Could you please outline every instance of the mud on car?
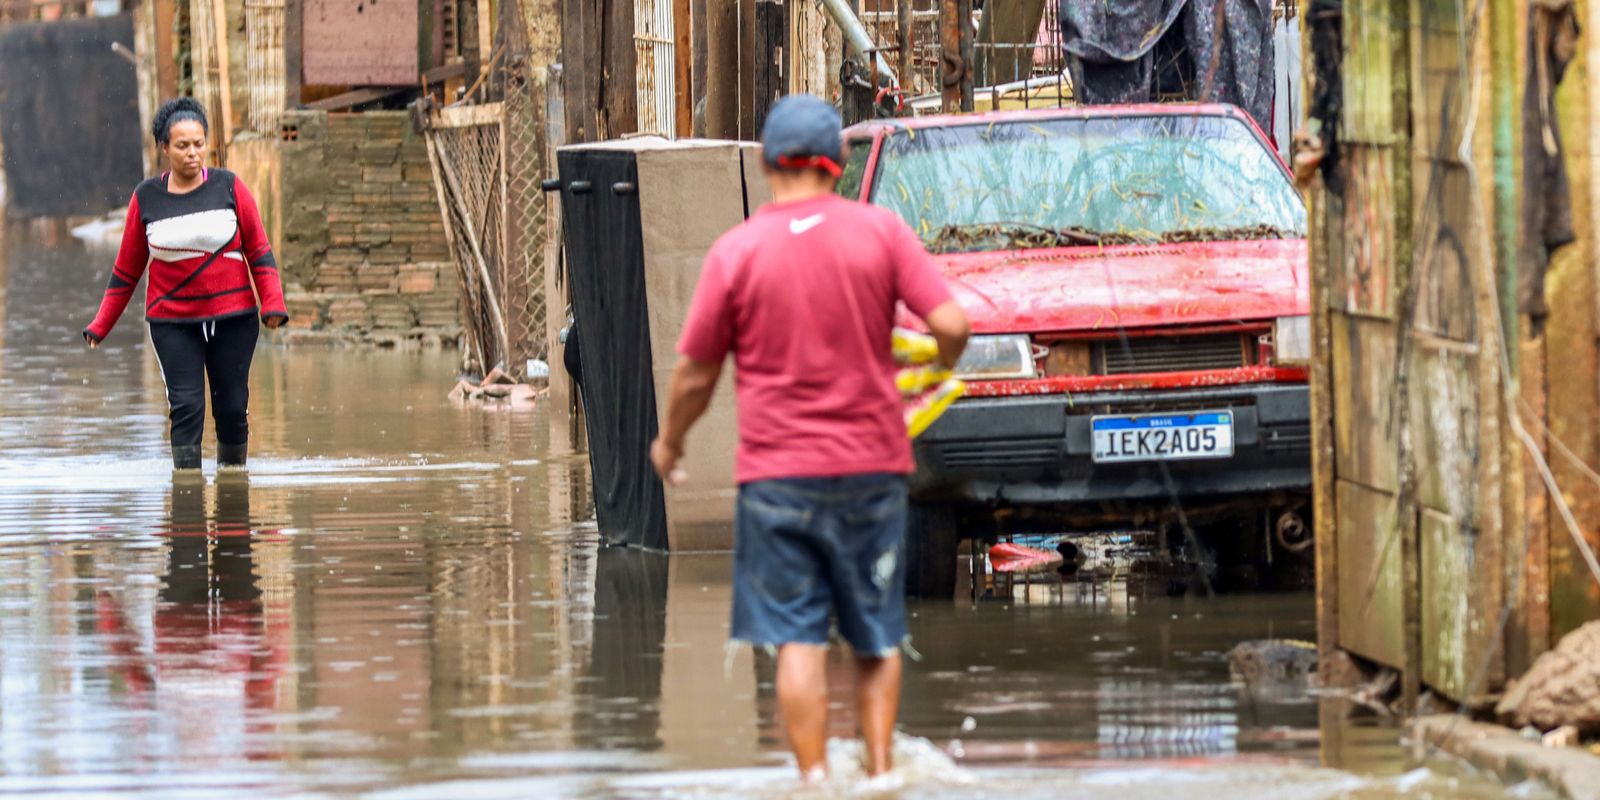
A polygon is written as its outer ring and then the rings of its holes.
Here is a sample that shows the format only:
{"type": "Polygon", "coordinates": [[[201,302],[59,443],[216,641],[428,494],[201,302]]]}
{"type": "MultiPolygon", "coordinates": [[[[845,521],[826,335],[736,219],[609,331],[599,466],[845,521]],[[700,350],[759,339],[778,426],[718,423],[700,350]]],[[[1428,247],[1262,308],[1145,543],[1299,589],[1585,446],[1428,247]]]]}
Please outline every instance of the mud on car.
{"type": "Polygon", "coordinates": [[[1285,551],[1305,554],[1310,481],[1309,348],[1305,208],[1280,157],[1249,116],[1229,105],[1162,105],[1089,107],[876,121],[852,127],[841,193],[894,210],[916,230],[939,262],[975,333],[957,372],[970,386],[962,399],[915,442],[909,588],[913,594],[948,595],[954,584],[958,543],[1008,534],[1138,526],[1165,533],[1173,549],[1199,542],[1213,559],[1252,563],[1285,551]]]}

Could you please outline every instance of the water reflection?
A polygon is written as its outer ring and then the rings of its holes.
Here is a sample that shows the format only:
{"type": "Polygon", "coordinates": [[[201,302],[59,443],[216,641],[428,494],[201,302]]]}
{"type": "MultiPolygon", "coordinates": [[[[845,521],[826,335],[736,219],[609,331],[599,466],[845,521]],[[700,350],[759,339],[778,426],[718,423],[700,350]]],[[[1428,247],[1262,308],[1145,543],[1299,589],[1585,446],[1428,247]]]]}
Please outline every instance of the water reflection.
{"type": "Polygon", "coordinates": [[[580,706],[575,725],[579,746],[596,749],[626,748],[652,752],[660,748],[663,657],[666,625],[668,558],[664,554],[619,547],[600,547],[594,557],[592,625],[585,660],[586,702],[580,706]]]}
{"type": "Polygon", "coordinates": [[[255,760],[278,755],[263,719],[276,708],[278,683],[289,661],[287,630],[281,612],[270,624],[252,558],[257,534],[251,526],[249,477],[239,472],[219,479],[214,489],[214,511],[208,508],[207,483],[198,474],[175,477],[169,496],[169,522],[161,535],[167,540],[166,566],[154,604],[131,603],[150,607],[149,622],[132,620],[124,591],[104,587],[95,593],[95,628],[114,664],[112,675],[121,682],[126,701],[172,732],[171,745],[190,755],[232,756],[255,760]]]}
{"type": "MultiPolygon", "coordinates": [[[[253,377],[251,471],[173,476],[163,440],[165,407],[155,361],[134,325],[91,354],[76,342],[76,325],[92,311],[104,273],[99,256],[10,242],[0,255],[7,284],[0,298],[0,751],[0,792],[133,793],[152,797],[382,793],[387,797],[742,796],[788,792],[768,656],[726,648],[731,565],[727,555],[659,555],[600,547],[587,489],[586,457],[553,445],[548,414],[445,400],[457,363],[452,353],[289,351],[265,341],[253,377]],[[662,770],[719,770],[669,777],[662,770]]],[[[1240,762],[1272,772],[1265,786],[1317,797],[1368,785],[1348,774],[1315,772],[1317,707],[1305,701],[1243,697],[1229,681],[1223,653],[1241,639],[1312,636],[1311,600],[1290,595],[1195,600],[1130,583],[1101,580],[995,593],[996,601],[917,604],[911,628],[921,659],[908,665],[902,727],[981,771],[987,795],[1057,797],[1064,775],[1077,787],[1130,774],[1121,759],[1157,759],[1156,796],[1184,795],[1172,764],[1203,764],[1205,792],[1240,786],[1249,777],[1215,769],[1240,762]]],[[[1392,729],[1348,732],[1357,768],[1405,769],[1392,729]]],[[[848,663],[840,656],[833,675],[834,733],[853,732],[848,663]]],[[[974,788],[924,787],[905,796],[972,796],[974,788]]],[[[1411,793],[1375,784],[1373,797],[1411,793]]]]}

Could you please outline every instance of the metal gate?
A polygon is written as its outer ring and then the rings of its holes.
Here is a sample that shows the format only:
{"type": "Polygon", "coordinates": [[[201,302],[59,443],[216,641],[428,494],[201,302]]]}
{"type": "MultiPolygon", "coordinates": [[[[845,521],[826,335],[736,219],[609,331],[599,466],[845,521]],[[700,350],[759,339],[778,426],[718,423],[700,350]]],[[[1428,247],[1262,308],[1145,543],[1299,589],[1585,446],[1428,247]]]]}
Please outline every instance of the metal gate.
{"type": "Polygon", "coordinates": [[[425,135],[435,189],[463,299],[463,325],[466,337],[465,362],[469,372],[481,374],[498,365],[509,372],[514,371],[505,299],[513,277],[508,274],[506,252],[506,195],[504,161],[504,104],[491,104],[441,109],[433,115],[425,135]]]}

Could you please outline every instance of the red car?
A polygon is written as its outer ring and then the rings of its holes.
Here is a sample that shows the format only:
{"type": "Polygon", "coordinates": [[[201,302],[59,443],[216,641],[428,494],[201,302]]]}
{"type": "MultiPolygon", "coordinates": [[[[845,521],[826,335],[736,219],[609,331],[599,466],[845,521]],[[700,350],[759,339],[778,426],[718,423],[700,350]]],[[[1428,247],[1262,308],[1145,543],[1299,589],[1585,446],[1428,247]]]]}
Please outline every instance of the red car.
{"type": "MultiPolygon", "coordinates": [[[[1303,518],[1311,479],[1307,363],[1309,358],[1306,212],[1286,167],[1257,125],[1241,110],[1227,105],[1139,105],[1090,107],[874,121],[852,127],[841,193],[894,210],[923,236],[973,323],[974,337],[958,371],[969,383],[968,394],[916,441],[913,522],[908,539],[913,594],[947,594],[953,581],[959,538],[1142,525],[1169,532],[1201,529],[1211,555],[1260,561],[1270,548],[1305,550],[1303,518]]],[[[1174,549],[1193,537],[1172,536],[1174,549]]]]}

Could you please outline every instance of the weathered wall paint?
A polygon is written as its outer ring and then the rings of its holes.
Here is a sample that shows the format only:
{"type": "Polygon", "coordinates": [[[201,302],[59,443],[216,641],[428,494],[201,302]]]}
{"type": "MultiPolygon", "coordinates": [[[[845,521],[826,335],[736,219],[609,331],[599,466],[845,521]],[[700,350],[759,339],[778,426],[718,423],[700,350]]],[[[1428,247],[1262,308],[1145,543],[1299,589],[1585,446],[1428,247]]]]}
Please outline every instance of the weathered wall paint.
{"type": "MultiPolygon", "coordinates": [[[[1572,186],[1577,242],[1557,253],[1548,273],[1547,297],[1552,311],[1546,329],[1545,352],[1551,366],[1547,381],[1550,435],[1592,467],[1600,464],[1600,360],[1594,343],[1600,339],[1600,283],[1597,279],[1596,215],[1600,210],[1593,159],[1600,154],[1600,125],[1593,122],[1600,109],[1600,82],[1592,72],[1600,62],[1600,33],[1589,27],[1583,33],[1577,57],[1555,95],[1572,186]]],[[[1548,535],[1550,636],[1553,641],[1588,620],[1600,617],[1600,583],[1592,576],[1558,515],[1550,514],[1548,535]]],[[[1600,487],[1584,468],[1561,455],[1552,444],[1551,467],[1591,546],[1600,550],[1600,487]]],[[[1600,19],[1600,2],[1588,0],[1579,13],[1587,23],[1600,19]]]]}
{"type": "MultiPolygon", "coordinates": [[[[1403,670],[1409,699],[1426,684],[1455,699],[1479,700],[1497,691],[1563,632],[1600,615],[1600,589],[1557,516],[1549,513],[1528,452],[1514,433],[1514,414],[1539,438],[1548,424],[1553,470],[1589,541],[1600,540],[1600,491],[1588,465],[1600,463],[1600,349],[1600,290],[1593,237],[1600,200],[1590,160],[1600,149],[1593,118],[1600,96],[1587,74],[1600,49],[1588,39],[1557,92],[1579,241],[1554,258],[1546,291],[1552,312],[1542,336],[1511,314],[1521,205],[1531,192],[1521,184],[1521,93],[1527,65],[1527,0],[1499,0],[1463,5],[1440,0],[1347,0],[1345,27],[1344,194],[1318,193],[1312,244],[1313,316],[1329,313],[1311,383],[1328,386],[1331,425],[1314,425],[1315,452],[1334,451],[1317,462],[1317,513],[1334,518],[1330,542],[1319,543],[1319,614],[1322,641],[1403,670]],[[1407,24],[1390,27],[1398,46],[1382,58],[1372,53],[1385,10],[1407,24]],[[1402,142],[1402,166],[1381,164],[1389,147],[1402,142]],[[1375,98],[1386,89],[1396,102],[1387,118],[1375,98]],[[1392,174],[1395,197],[1376,184],[1392,174]],[[1392,224],[1395,248],[1380,246],[1392,224]],[[1508,386],[1522,393],[1508,404],[1508,386]]],[[[1581,0],[1587,19],[1600,12],[1600,0],[1581,0]]]]}

